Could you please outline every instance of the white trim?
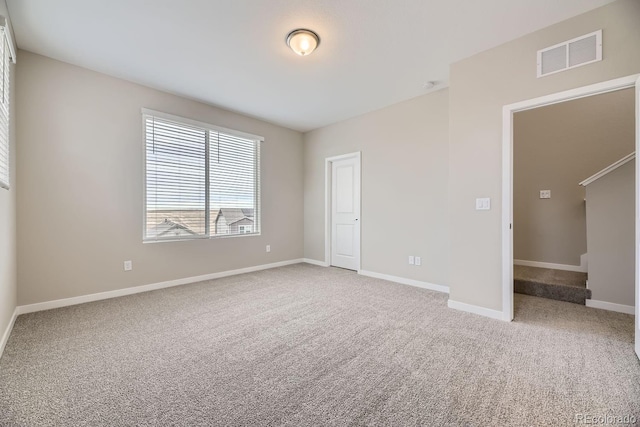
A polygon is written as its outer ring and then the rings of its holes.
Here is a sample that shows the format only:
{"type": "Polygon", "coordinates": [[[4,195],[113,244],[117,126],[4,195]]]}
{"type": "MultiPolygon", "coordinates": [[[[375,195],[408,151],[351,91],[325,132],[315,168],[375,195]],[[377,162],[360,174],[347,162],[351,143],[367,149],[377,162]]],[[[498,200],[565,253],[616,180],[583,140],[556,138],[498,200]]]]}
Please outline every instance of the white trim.
{"type": "Polygon", "coordinates": [[[571,100],[589,97],[589,96],[611,92],[631,87],[635,84],[635,80],[640,77],[640,73],[633,75],[619,78],[586,86],[568,90],[506,105],[503,109],[514,112],[529,110],[544,106],[556,104],[571,100]]]}
{"type": "MultiPolygon", "coordinates": [[[[638,358],[640,358],[640,259],[640,203],[640,167],[636,160],[635,167],[635,251],[634,255],[635,263],[635,328],[635,351],[638,358]]],[[[635,144],[635,149],[637,153],[640,149],[640,75],[635,82],[635,133],[636,137],[635,144]]]]}
{"type": "Polygon", "coordinates": [[[603,301],[588,299],[586,301],[586,306],[593,308],[606,310],[628,314],[635,315],[635,307],[633,306],[625,305],[603,301]]]}
{"type": "Polygon", "coordinates": [[[110,291],[51,301],[26,305],[17,307],[16,311],[18,315],[63,307],[135,294],[156,290],[210,280],[241,274],[301,263],[302,259],[290,260],[238,269],[179,279],[162,282],[110,291]]]}
{"type": "Polygon", "coordinates": [[[603,169],[595,174],[579,183],[582,186],[586,186],[604,176],[634,159],[636,155],[635,151],[603,169]]]}
{"type": "Polygon", "coordinates": [[[395,276],[363,270],[359,270],[358,274],[365,276],[389,281],[397,283],[421,288],[444,293],[449,294],[449,286],[439,285],[427,282],[395,276]]]}
{"type": "Polygon", "coordinates": [[[514,265],[534,267],[550,269],[569,271],[576,272],[587,272],[587,268],[586,265],[580,265],[580,266],[560,264],[551,263],[534,261],[522,260],[514,259],[513,263],[514,265]]]}
{"type": "Polygon", "coordinates": [[[327,262],[321,261],[316,260],[307,258],[303,258],[302,262],[318,266],[325,267],[329,267],[329,265],[327,262]]]}
{"type": "Polygon", "coordinates": [[[264,137],[245,132],[227,128],[183,117],[146,108],[141,108],[141,112],[143,116],[149,116],[156,117],[198,127],[201,127],[215,131],[224,133],[239,137],[262,142],[264,141],[264,137]]]}
{"type": "Polygon", "coordinates": [[[1,358],[8,340],[11,333],[17,317],[18,315],[18,311],[17,307],[16,307],[8,324],[1,338],[0,339],[0,358],[1,358]]]}
{"type": "MultiPolygon", "coordinates": [[[[573,89],[503,106],[502,169],[502,220],[501,224],[502,236],[502,308],[504,317],[513,320],[513,235],[511,226],[513,219],[513,196],[512,192],[513,182],[513,116],[515,112],[533,109],[539,107],[563,102],[632,87],[639,78],[640,74],[624,77],[573,89]]],[[[639,224],[637,220],[636,231],[638,232],[639,224]]],[[[640,264],[636,260],[636,269],[640,264]]],[[[639,191],[638,184],[635,192],[639,191]]],[[[637,145],[636,152],[640,149],[637,145]]]]}
{"type": "Polygon", "coordinates": [[[513,319],[505,317],[503,312],[465,303],[460,302],[449,299],[448,302],[448,307],[454,309],[478,315],[498,320],[506,321],[508,322],[513,319]]]}
{"type": "Polygon", "coordinates": [[[361,245],[362,237],[361,233],[362,215],[362,190],[362,170],[361,151],[330,157],[325,158],[325,264],[330,267],[331,263],[331,189],[332,163],[336,161],[352,158],[356,158],[359,166],[358,168],[360,172],[360,217],[358,222],[358,226],[360,229],[360,246],[358,253],[357,267],[356,271],[359,271],[361,266],[361,245]]]}
{"type": "Polygon", "coordinates": [[[325,205],[325,240],[324,244],[325,250],[325,256],[324,261],[327,266],[330,266],[331,262],[331,192],[332,164],[329,158],[325,158],[325,205]]]}
{"type": "Polygon", "coordinates": [[[502,285],[503,289],[502,304],[503,316],[511,320],[514,318],[513,303],[513,294],[514,290],[513,279],[513,228],[512,230],[513,214],[512,192],[513,184],[513,152],[512,148],[513,130],[513,111],[506,106],[503,109],[503,136],[502,159],[502,220],[501,225],[502,231],[501,235],[502,245],[502,285]]]}

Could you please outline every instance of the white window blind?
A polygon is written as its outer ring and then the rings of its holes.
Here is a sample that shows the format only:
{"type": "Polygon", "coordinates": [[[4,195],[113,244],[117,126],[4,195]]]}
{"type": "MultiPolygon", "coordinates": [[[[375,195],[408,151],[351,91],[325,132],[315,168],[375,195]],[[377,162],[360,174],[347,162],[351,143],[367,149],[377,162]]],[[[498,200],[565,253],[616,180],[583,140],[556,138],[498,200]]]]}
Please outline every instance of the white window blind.
{"type": "Polygon", "coordinates": [[[205,238],[252,234],[260,234],[259,189],[259,143],[263,138],[156,112],[145,110],[143,115],[145,139],[145,219],[144,240],[148,241],[205,238]]]}
{"type": "Polygon", "coordinates": [[[7,27],[1,27],[0,56],[1,56],[0,73],[0,187],[10,189],[9,150],[9,120],[10,80],[10,70],[11,56],[8,39],[5,32],[8,31],[7,27]]]}

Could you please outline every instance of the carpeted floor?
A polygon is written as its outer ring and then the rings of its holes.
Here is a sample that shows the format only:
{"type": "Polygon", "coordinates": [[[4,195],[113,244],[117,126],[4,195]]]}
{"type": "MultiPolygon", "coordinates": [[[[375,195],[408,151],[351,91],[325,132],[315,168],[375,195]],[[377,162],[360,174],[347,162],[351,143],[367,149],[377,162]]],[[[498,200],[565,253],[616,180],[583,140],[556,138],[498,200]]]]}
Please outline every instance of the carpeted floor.
{"type": "Polygon", "coordinates": [[[313,426],[318,425],[416,425],[493,426],[574,425],[577,416],[632,415],[640,420],[640,363],[633,352],[633,316],[516,294],[516,321],[507,323],[448,309],[447,295],[361,276],[344,270],[301,264],[18,317],[0,364],[0,426],[261,425],[313,426]]]}
{"type": "Polygon", "coordinates": [[[519,280],[540,282],[553,285],[574,287],[581,288],[586,288],[587,273],[552,269],[526,266],[514,265],[514,279],[519,280]]]}
{"type": "Polygon", "coordinates": [[[514,265],[514,291],[518,293],[545,298],[585,305],[586,299],[590,299],[592,295],[591,289],[587,289],[587,273],[551,269],[534,267],[514,265]]]}

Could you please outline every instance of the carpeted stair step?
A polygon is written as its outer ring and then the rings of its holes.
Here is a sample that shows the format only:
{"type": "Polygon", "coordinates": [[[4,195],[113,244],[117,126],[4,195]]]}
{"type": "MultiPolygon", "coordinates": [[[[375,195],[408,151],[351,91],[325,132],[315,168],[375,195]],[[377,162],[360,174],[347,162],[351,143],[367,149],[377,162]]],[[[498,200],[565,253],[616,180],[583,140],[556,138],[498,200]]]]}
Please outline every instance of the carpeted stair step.
{"type": "Polygon", "coordinates": [[[534,267],[514,266],[514,292],[534,296],[585,305],[587,299],[591,299],[591,290],[586,288],[587,273],[548,269],[534,267]]]}

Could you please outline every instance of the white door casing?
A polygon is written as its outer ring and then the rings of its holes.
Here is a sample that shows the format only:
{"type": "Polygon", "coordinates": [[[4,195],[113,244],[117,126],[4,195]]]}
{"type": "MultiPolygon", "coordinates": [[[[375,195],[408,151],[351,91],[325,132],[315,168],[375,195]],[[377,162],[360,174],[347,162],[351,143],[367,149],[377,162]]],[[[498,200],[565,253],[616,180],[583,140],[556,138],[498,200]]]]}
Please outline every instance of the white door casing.
{"type": "MultiPolygon", "coordinates": [[[[636,354],[640,359],[640,169],[638,165],[639,161],[636,161],[636,182],[635,189],[636,197],[635,246],[636,250],[635,257],[635,325],[635,350],[636,354]]],[[[636,94],[635,98],[636,102],[635,120],[636,130],[636,143],[635,147],[636,153],[640,153],[640,77],[637,78],[635,85],[636,94]]]]}
{"type": "Polygon", "coordinates": [[[331,168],[330,227],[330,265],[356,271],[360,269],[360,157],[358,153],[352,155],[341,156],[337,158],[329,159],[331,168]]]}

